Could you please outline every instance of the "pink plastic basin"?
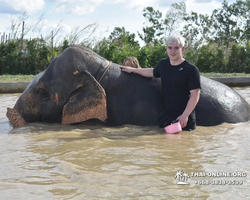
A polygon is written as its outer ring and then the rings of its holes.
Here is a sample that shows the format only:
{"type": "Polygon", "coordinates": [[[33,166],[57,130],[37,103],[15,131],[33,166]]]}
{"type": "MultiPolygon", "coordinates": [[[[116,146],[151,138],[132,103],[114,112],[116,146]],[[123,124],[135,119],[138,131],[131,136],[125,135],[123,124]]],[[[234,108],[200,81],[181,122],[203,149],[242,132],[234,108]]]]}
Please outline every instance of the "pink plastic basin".
{"type": "Polygon", "coordinates": [[[182,130],[181,126],[179,122],[178,122],[176,123],[175,123],[165,127],[164,130],[165,128],[166,133],[171,133],[169,134],[178,133],[182,131],[182,130]]]}

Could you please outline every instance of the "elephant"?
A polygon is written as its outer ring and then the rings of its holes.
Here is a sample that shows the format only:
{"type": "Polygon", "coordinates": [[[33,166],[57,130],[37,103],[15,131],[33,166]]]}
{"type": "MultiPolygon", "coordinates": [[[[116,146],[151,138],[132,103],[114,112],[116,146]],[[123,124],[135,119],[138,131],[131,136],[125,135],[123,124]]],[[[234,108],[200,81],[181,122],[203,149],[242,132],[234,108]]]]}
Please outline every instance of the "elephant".
{"type": "MultiPolygon", "coordinates": [[[[111,62],[89,49],[78,45],[74,45],[69,47],[47,64],[47,68],[35,77],[20,96],[13,108],[7,108],[7,116],[14,127],[24,126],[28,122],[42,122],[51,123],[74,124],[95,120],[108,126],[112,126],[128,124],[143,126],[157,126],[159,116],[164,110],[160,78],[148,78],[135,74],[130,74],[121,71],[120,65],[111,62]]],[[[195,109],[198,126],[214,126],[223,123],[232,123],[245,122],[250,119],[250,105],[233,89],[219,82],[201,76],[201,90],[200,99],[195,109]]]]}

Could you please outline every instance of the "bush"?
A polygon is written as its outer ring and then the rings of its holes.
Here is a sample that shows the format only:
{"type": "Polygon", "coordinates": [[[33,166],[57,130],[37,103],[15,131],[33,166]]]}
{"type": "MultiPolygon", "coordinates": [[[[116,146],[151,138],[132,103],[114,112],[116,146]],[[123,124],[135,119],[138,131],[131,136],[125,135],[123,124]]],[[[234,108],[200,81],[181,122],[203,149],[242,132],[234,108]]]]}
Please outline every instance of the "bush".
{"type": "MultiPolygon", "coordinates": [[[[31,40],[26,40],[22,43],[18,40],[10,40],[6,43],[1,43],[0,46],[0,75],[5,74],[36,74],[44,70],[44,66],[48,63],[51,57],[51,51],[49,47],[48,47],[43,39],[33,39],[31,40]],[[24,46],[24,48],[20,48],[20,46],[24,46]]],[[[53,52],[53,54],[57,55],[57,52],[53,52]]]]}
{"type": "MultiPolygon", "coordinates": [[[[62,51],[70,45],[66,39],[61,46],[51,49],[43,39],[36,38],[31,40],[25,40],[22,42],[19,40],[10,40],[5,43],[0,43],[0,75],[7,74],[36,74],[42,71],[51,58],[57,56],[62,51]],[[22,45],[24,48],[20,48],[22,45]]],[[[184,57],[199,68],[200,72],[207,73],[213,72],[222,73],[250,73],[250,42],[247,42],[243,45],[234,43],[227,46],[219,46],[215,43],[211,43],[201,46],[198,50],[191,49],[184,52],[184,57]]],[[[92,50],[106,59],[118,64],[122,64],[124,59],[129,56],[134,56],[138,58],[141,67],[148,68],[155,67],[158,63],[160,59],[167,57],[166,49],[165,45],[157,44],[144,46],[141,49],[137,41],[127,42],[111,43],[113,42],[104,38],[104,39],[93,45],[92,50]]]]}

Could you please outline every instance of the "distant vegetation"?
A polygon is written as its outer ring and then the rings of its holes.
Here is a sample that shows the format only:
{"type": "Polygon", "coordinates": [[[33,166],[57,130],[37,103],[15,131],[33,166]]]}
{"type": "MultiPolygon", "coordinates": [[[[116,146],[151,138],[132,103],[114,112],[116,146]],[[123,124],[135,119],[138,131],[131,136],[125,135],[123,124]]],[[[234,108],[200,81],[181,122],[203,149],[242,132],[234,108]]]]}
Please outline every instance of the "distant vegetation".
{"type": "Polygon", "coordinates": [[[35,76],[36,75],[0,75],[0,82],[30,82],[35,76]]]}
{"type": "Polygon", "coordinates": [[[42,16],[35,25],[29,27],[25,26],[25,21],[28,17],[25,12],[18,20],[12,20],[12,34],[1,35],[0,52],[0,75],[6,74],[36,74],[44,70],[46,65],[51,59],[59,54],[70,45],[77,44],[87,47],[109,60],[115,63],[122,64],[122,61],[128,56],[136,56],[142,67],[155,67],[158,61],[163,57],[167,57],[166,50],[164,43],[164,38],[175,30],[180,29],[180,24],[183,24],[181,33],[186,39],[186,45],[185,58],[196,65],[202,73],[228,73],[232,75],[234,73],[250,73],[250,0],[243,1],[238,0],[234,3],[230,4],[226,1],[223,2],[220,8],[213,11],[211,16],[200,14],[194,12],[186,13],[186,6],[184,2],[174,3],[164,17],[162,13],[152,7],[148,7],[143,10],[142,14],[145,18],[145,23],[143,29],[137,32],[137,36],[143,41],[143,45],[137,41],[135,33],[130,33],[123,27],[116,27],[111,33],[109,37],[96,40],[93,36],[97,26],[96,24],[91,24],[81,29],[78,27],[71,31],[69,35],[64,38],[60,37],[61,27],[60,22],[55,29],[51,31],[51,35],[44,37],[40,36],[35,38],[25,39],[29,32],[31,32],[42,27],[42,16]]]}
{"type": "MultiPolygon", "coordinates": [[[[36,75],[0,75],[0,82],[30,82],[35,76],[36,75]]],[[[201,75],[206,77],[208,78],[225,77],[250,77],[250,74],[240,73],[201,73],[201,75]]]]}

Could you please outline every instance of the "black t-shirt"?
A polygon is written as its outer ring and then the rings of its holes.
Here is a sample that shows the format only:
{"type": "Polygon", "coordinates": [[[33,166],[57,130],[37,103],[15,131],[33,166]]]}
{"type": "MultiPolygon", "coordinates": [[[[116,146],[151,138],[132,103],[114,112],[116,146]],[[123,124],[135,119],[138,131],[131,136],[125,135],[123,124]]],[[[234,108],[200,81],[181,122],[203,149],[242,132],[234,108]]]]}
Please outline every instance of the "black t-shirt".
{"type": "Polygon", "coordinates": [[[158,65],[153,70],[154,77],[159,78],[160,76],[161,80],[162,87],[164,102],[164,106],[167,113],[174,117],[177,117],[181,115],[185,109],[190,96],[190,90],[201,88],[200,81],[200,76],[198,68],[187,61],[186,60],[182,63],[180,65],[172,66],[168,57],[159,61],[158,65]]]}

